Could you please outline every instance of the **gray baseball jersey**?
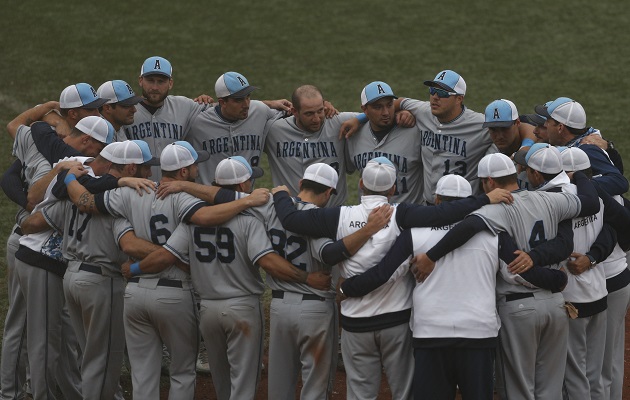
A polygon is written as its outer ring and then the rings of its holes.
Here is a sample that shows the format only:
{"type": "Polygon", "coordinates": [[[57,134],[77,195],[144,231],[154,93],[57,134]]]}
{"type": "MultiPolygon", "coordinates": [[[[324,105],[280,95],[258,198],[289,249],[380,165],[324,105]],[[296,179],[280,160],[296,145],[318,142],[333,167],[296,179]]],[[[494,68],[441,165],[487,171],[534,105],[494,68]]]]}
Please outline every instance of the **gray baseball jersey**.
{"type": "MultiPolygon", "coordinates": [[[[165,146],[175,141],[182,140],[189,129],[192,122],[197,115],[206,109],[207,105],[197,103],[187,97],[170,95],[166,97],[163,105],[152,114],[141,102],[136,107],[137,111],[134,115],[134,121],[132,125],[124,126],[124,136],[118,134],[116,139],[120,141],[127,140],[144,140],[149,146],[151,153],[158,158],[165,146]]],[[[161,171],[159,165],[152,167],[152,178],[158,182],[161,177],[161,171]]]]}
{"type": "Polygon", "coordinates": [[[228,157],[237,155],[245,158],[253,166],[258,166],[263,149],[268,130],[272,123],[283,115],[281,111],[273,110],[260,101],[251,100],[248,117],[244,120],[230,122],[224,119],[217,110],[219,106],[215,106],[198,115],[194,120],[189,131],[185,136],[185,140],[191,143],[194,148],[210,152],[210,160],[199,164],[199,179],[201,183],[208,185],[213,182],[216,168],[219,162],[228,157]]]}
{"type": "Polygon", "coordinates": [[[409,128],[404,128],[397,125],[379,142],[373,134],[370,124],[366,122],[359,131],[347,141],[350,168],[358,170],[361,174],[368,161],[373,158],[383,156],[388,158],[397,168],[396,193],[390,198],[390,202],[401,203],[399,202],[422,203],[423,199],[423,161],[421,157],[421,137],[417,127],[409,128]]]}
{"type": "Polygon", "coordinates": [[[22,161],[24,178],[29,187],[38,180],[48,173],[52,168],[50,164],[38,150],[32,138],[30,127],[21,125],[17,131],[13,146],[13,155],[22,161]]]}
{"type": "Polygon", "coordinates": [[[443,176],[449,174],[461,175],[471,183],[473,194],[481,194],[481,190],[477,176],[477,166],[479,162],[486,154],[499,152],[491,139],[487,129],[482,127],[485,120],[484,115],[466,108],[455,120],[443,124],[432,114],[429,102],[410,99],[405,99],[401,104],[402,109],[410,111],[416,117],[416,124],[422,136],[422,158],[425,172],[423,197],[428,203],[433,203],[437,181],[443,176]]]}
{"type": "Polygon", "coordinates": [[[264,151],[267,153],[274,186],[286,185],[293,195],[299,192],[298,184],[308,166],[315,163],[325,163],[333,167],[339,175],[339,179],[336,190],[337,194],[331,197],[327,205],[331,207],[342,205],[347,197],[345,139],[339,139],[339,132],[341,124],[357,114],[345,112],[330,118],[326,118],[320,130],[314,133],[304,131],[297,126],[295,117],[277,120],[271,126],[267,136],[264,151]]]}
{"type": "Polygon", "coordinates": [[[164,247],[183,262],[190,264],[192,281],[195,289],[202,299],[225,299],[248,295],[261,295],[264,290],[264,285],[258,268],[255,264],[259,258],[273,251],[262,222],[251,214],[242,213],[225,223],[215,227],[202,227],[191,224],[180,224],[168,240],[164,247]]]}

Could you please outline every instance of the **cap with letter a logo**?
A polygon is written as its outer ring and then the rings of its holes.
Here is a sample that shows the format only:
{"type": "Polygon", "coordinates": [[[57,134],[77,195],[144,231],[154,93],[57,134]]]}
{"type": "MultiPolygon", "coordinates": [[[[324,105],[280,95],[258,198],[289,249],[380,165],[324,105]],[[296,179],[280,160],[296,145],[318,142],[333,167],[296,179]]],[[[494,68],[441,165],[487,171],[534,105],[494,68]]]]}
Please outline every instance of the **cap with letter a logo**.
{"type": "Polygon", "coordinates": [[[100,107],[108,101],[108,98],[100,98],[92,86],[86,83],[78,83],[67,87],[61,92],[60,99],[60,108],[65,109],[79,108],[90,109],[95,109],[100,107]]]}
{"type": "Polygon", "coordinates": [[[146,59],[143,64],[141,68],[140,76],[153,75],[155,74],[164,75],[171,79],[172,75],[172,67],[169,61],[162,57],[157,56],[153,56],[146,59]]]}
{"type": "Polygon", "coordinates": [[[104,83],[98,88],[97,93],[101,98],[109,99],[106,104],[118,104],[124,106],[128,106],[135,105],[142,101],[142,97],[137,96],[129,84],[121,80],[112,80],[104,83]]]}
{"type": "Polygon", "coordinates": [[[424,85],[431,87],[436,87],[451,92],[453,92],[459,95],[465,95],[466,91],[466,83],[462,77],[457,73],[451,70],[444,70],[437,74],[434,80],[430,81],[424,81],[424,85]]]}
{"type": "Polygon", "coordinates": [[[514,122],[519,118],[516,106],[510,100],[502,99],[494,101],[487,106],[485,110],[485,121],[483,125],[484,128],[489,127],[508,127],[514,124],[514,122]]]}
{"type": "Polygon", "coordinates": [[[215,91],[217,98],[224,98],[228,97],[237,98],[244,98],[259,87],[251,86],[250,85],[246,78],[241,74],[237,72],[226,72],[218,78],[215,84],[215,91]]]}
{"type": "Polygon", "coordinates": [[[380,81],[375,81],[365,86],[361,93],[361,105],[364,106],[372,103],[382,98],[387,97],[397,98],[394,94],[391,88],[387,83],[380,81]]]}

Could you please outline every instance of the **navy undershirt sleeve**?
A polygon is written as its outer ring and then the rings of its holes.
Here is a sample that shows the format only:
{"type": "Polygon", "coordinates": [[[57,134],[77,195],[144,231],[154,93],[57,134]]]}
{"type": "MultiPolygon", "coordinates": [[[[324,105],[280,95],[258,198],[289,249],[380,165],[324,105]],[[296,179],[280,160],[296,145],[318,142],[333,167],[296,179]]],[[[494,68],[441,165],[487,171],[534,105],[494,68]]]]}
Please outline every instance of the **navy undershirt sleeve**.
{"type": "Polygon", "coordinates": [[[595,214],[600,210],[599,198],[597,194],[597,191],[589,178],[583,173],[577,170],[573,175],[573,181],[577,188],[577,194],[581,203],[581,210],[578,216],[579,217],[587,216],[595,214]]]}
{"type": "Polygon", "coordinates": [[[340,207],[328,208],[316,208],[305,210],[298,210],[288,193],[283,191],[274,194],[274,206],[279,219],[285,229],[303,235],[314,237],[327,237],[336,240],[337,231],[340,215],[340,207]]]}
{"type": "Polygon", "coordinates": [[[613,251],[617,242],[617,237],[615,229],[610,225],[604,222],[602,229],[594,242],[591,246],[587,254],[590,255],[599,263],[607,259],[613,251]]]}
{"type": "Polygon", "coordinates": [[[461,222],[455,226],[431,249],[426,253],[430,260],[436,261],[443,257],[443,256],[465,244],[469,240],[477,233],[489,229],[483,219],[475,215],[473,215],[466,218],[461,222]]]}
{"type": "Polygon", "coordinates": [[[573,250],[574,241],[573,240],[574,235],[572,227],[572,220],[563,220],[558,225],[558,229],[556,237],[540,244],[530,250],[528,254],[532,259],[534,265],[546,266],[559,263],[569,257],[573,250]]]}
{"type": "Polygon", "coordinates": [[[26,208],[28,203],[27,194],[25,189],[26,185],[22,178],[22,162],[18,159],[4,173],[0,182],[0,186],[9,199],[21,207],[26,208]]]}
{"type": "Polygon", "coordinates": [[[484,195],[473,196],[454,201],[444,202],[436,206],[423,206],[415,204],[406,203],[402,203],[398,205],[396,213],[396,222],[402,229],[406,229],[416,227],[438,227],[455,223],[461,220],[470,213],[490,203],[488,196],[484,195]]]}
{"type": "Polygon", "coordinates": [[[339,263],[351,257],[344,243],[342,238],[332,243],[327,244],[322,250],[321,254],[322,260],[325,264],[330,265],[334,265],[339,263]]]}
{"type": "Polygon", "coordinates": [[[68,145],[61,139],[50,125],[44,122],[37,122],[30,126],[33,140],[38,150],[51,164],[51,165],[66,157],[83,156],[79,151],[68,145]]]}

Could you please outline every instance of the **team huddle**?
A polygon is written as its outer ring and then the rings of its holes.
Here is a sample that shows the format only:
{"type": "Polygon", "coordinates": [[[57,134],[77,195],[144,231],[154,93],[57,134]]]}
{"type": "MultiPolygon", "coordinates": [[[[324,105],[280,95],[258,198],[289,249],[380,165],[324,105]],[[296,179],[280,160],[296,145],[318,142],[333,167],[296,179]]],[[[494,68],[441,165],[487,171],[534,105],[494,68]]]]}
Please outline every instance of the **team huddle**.
{"type": "Polygon", "coordinates": [[[226,72],[215,81],[215,99],[204,94],[195,99],[172,95],[173,69],[168,59],[155,56],[144,60],[139,76],[140,97],[125,80],[107,81],[96,90],[86,82],[69,85],[58,99],[24,111],[7,125],[16,161],[2,177],[1,188],[20,208],[7,245],[9,306],[5,320],[0,371],[0,398],[22,398],[27,391],[36,399],[123,399],[119,382],[124,355],[128,353],[134,399],[159,399],[163,347],[169,351],[170,399],[194,399],[199,344],[205,344],[210,371],[218,399],[255,399],[264,349],[264,311],[260,300],[267,286],[271,291],[268,372],[268,399],[293,399],[301,379],[300,399],[330,399],[341,345],[348,399],[378,399],[382,371],[395,399],[454,399],[458,389],[464,399],[574,399],[621,399],[624,369],[625,314],[630,304],[630,272],[626,255],[630,247],[630,209],[623,195],[628,189],[619,152],[597,129],[586,125],[586,112],[579,102],[563,96],[534,108],[535,113],[519,115],[514,103],[503,98],[491,102],[482,115],[464,106],[467,84],[458,73],[446,69],[427,82],[429,101],[398,97],[385,81],[369,82],[360,94],[360,112],[339,112],[314,85],[299,86],[289,100],[251,100],[255,88],[238,72],[226,72]],[[256,179],[270,173],[274,188],[255,188],[256,179]],[[346,206],[349,190],[359,190],[360,204],[346,206]],[[348,188],[347,174],[359,174],[359,188],[348,188]],[[264,151],[270,170],[259,167],[264,151]]]}

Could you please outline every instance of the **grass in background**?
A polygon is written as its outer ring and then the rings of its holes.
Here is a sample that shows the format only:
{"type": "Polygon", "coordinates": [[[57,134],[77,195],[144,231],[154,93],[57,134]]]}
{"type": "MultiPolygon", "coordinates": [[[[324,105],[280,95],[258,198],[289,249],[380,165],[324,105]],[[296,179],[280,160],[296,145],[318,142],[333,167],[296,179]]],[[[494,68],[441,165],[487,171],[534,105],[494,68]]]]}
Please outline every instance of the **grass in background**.
{"type": "MultiPolygon", "coordinates": [[[[468,83],[467,106],[482,113],[486,105],[498,97],[513,100],[521,113],[532,113],[534,106],[563,95],[574,98],[585,106],[589,124],[599,128],[609,140],[614,140],[621,153],[628,154],[630,142],[626,134],[629,84],[630,3],[616,0],[577,0],[513,2],[490,0],[482,2],[434,1],[381,2],[356,0],[308,2],[283,0],[219,2],[215,1],[195,2],[53,2],[37,0],[4,5],[4,23],[0,28],[0,124],[2,128],[22,110],[57,97],[63,88],[72,83],[87,82],[97,87],[106,80],[124,79],[138,91],[137,78],[143,59],[156,54],[168,58],[174,66],[174,94],[193,96],[204,93],[214,96],[214,83],[220,74],[232,70],[243,73],[251,83],[262,88],[253,94],[256,99],[289,98],[294,88],[305,83],[316,84],[339,110],[358,111],[360,90],[369,82],[380,79],[389,83],[397,95],[427,100],[427,90],[421,83],[447,67],[460,73],[468,83]]],[[[0,242],[5,243],[17,208],[0,195],[0,242]]],[[[3,172],[11,162],[11,140],[6,133],[0,136],[0,168],[3,172]]],[[[7,306],[4,276],[0,280],[0,316],[7,306]]],[[[0,269],[6,269],[5,245],[0,246],[0,269]]],[[[270,185],[270,176],[257,181],[259,186],[270,185]]],[[[356,188],[356,176],[347,183],[356,188]]]]}

